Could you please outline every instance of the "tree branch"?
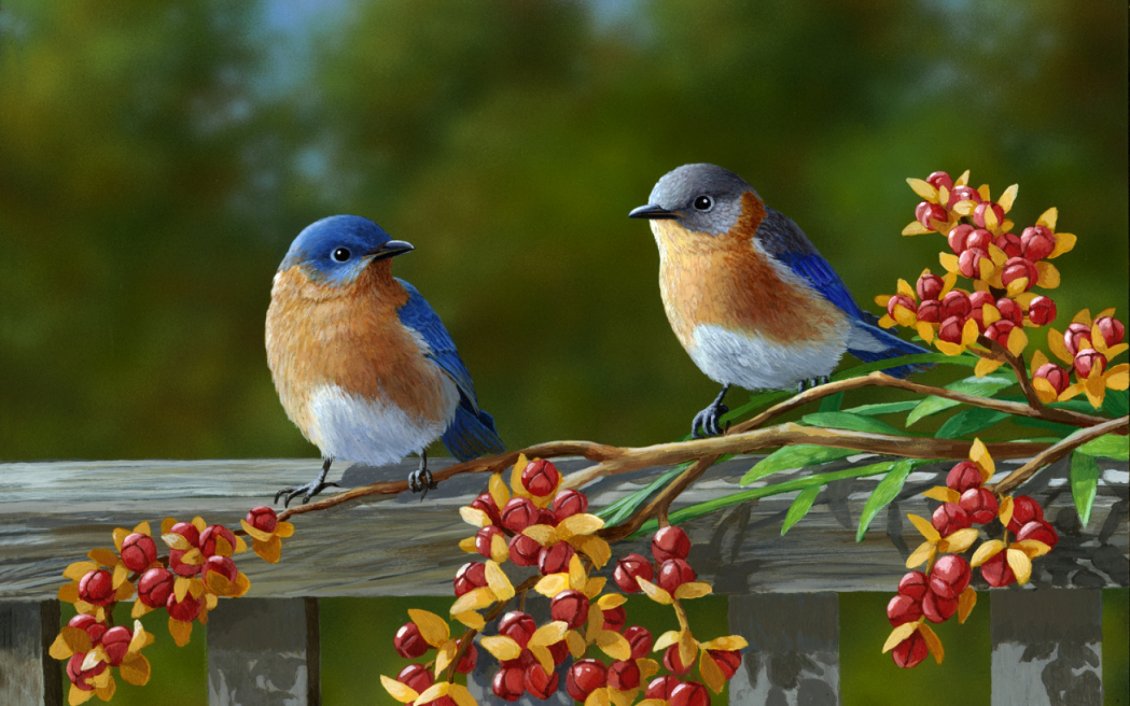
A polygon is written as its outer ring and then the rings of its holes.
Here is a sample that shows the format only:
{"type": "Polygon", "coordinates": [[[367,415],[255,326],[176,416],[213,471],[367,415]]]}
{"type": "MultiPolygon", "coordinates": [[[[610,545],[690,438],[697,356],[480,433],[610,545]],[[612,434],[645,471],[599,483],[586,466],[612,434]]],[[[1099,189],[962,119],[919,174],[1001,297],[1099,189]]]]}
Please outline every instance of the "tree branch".
{"type": "Polygon", "coordinates": [[[1113,433],[1126,434],[1130,428],[1130,417],[1124,416],[1094,426],[1079,430],[1043,450],[1026,463],[1013,471],[998,483],[987,488],[997,494],[1007,494],[1022,484],[1042,468],[1064,457],[1080,446],[1103,435],[1113,433]]]}

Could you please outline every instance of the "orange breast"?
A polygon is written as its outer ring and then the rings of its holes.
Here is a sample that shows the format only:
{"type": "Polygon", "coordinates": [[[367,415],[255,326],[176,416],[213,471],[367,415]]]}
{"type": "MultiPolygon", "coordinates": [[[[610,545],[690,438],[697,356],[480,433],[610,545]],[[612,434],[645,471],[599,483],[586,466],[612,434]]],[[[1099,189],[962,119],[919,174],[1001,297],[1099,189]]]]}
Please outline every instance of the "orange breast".
{"type": "Polygon", "coordinates": [[[408,293],[391,277],[387,263],[374,263],[349,287],[331,287],[311,282],[297,266],[276,275],[266,322],[266,347],[272,378],[288,416],[310,440],[314,426],[309,405],[313,392],[323,385],[336,385],[351,393],[384,400],[403,409],[409,415],[434,422],[446,418],[450,398],[444,394],[444,372],[422,356],[420,345],[399,321],[395,310],[407,301],[408,293]]]}

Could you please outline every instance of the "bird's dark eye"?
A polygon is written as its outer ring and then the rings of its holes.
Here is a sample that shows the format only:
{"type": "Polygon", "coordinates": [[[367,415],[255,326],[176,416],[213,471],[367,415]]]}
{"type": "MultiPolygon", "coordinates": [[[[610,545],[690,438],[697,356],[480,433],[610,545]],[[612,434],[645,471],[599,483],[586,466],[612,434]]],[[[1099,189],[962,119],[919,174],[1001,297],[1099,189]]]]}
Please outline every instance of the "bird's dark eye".
{"type": "Polygon", "coordinates": [[[331,258],[338,262],[345,262],[349,260],[351,256],[351,253],[349,249],[342,247],[337,247],[332,253],[331,258]]]}
{"type": "Polygon", "coordinates": [[[705,195],[701,195],[696,197],[693,204],[695,209],[699,211],[710,211],[714,204],[713,199],[709,196],[705,195]]]}

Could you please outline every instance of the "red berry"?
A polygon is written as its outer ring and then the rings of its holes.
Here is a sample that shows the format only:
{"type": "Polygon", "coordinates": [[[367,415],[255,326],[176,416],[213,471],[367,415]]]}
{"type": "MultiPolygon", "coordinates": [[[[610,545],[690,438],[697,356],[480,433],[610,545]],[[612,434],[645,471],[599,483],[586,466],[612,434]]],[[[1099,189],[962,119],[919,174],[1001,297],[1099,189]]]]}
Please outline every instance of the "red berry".
{"type": "Polygon", "coordinates": [[[994,202],[981,202],[976,207],[973,214],[973,220],[976,225],[982,228],[993,227],[998,227],[1004,221],[1005,213],[1004,209],[998,204],[994,202]],[[988,214],[990,210],[994,216],[991,222],[988,214]]]}
{"type": "Polygon", "coordinates": [[[928,649],[925,641],[920,632],[917,631],[894,647],[891,653],[894,663],[901,668],[911,668],[922,662],[928,654],[928,649]]]}
{"type": "Polygon", "coordinates": [[[608,684],[612,689],[629,690],[637,688],[640,684],[641,676],[639,668],[634,660],[619,660],[612,663],[609,667],[607,673],[608,684]]]}
{"type": "Polygon", "coordinates": [[[972,230],[968,235],[965,242],[965,249],[974,248],[988,252],[988,247],[993,241],[993,235],[987,230],[983,228],[972,230]]]}
{"type": "Polygon", "coordinates": [[[1107,359],[1103,354],[1093,349],[1086,348],[1079,351],[1075,356],[1073,362],[1073,367],[1078,378],[1088,378],[1095,369],[1101,374],[1107,365],[1107,359]]]}
{"type": "Polygon", "coordinates": [[[996,518],[999,506],[996,496],[990,491],[982,487],[968,489],[962,493],[959,503],[962,509],[966,512],[973,523],[978,524],[985,524],[996,518]]]}
{"type": "Polygon", "coordinates": [[[139,600],[148,607],[156,608],[165,606],[172,592],[175,579],[174,575],[165,568],[158,566],[147,570],[139,579],[137,587],[139,600]]]}
{"type": "Polygon", "coordinates": [[[230,556],[234,550],[236,542],[235,536],[233,532],[224,526],[219,524],[207,526],[200,536],[200,548],[204,556],[208,557],[220,554],[224,556],[230,556]],[[217,541],[221,536],[227,544],[223,551],[219,551],[217,541]]]}
{"type": "Polygon", "coordinates": [[[245,519],[250,525],[263,532],[273,533],[277,526],[277,514],[273,508],[266,506],[259,506],[249,510],[245,519]]]}
{"type": "Polygon", "coordinates": [[[917,281],[916,286],[916,291],[919,298],[924,302],[928,300],[937,300],[940,296],[941,292],[944,287],[944,282],[942,278],[931,273],[924,272],[917,281]]]}
{"type": "Polygon", "coordinates": [[[1095,320],[1095,326],[1099,329],[1099,333],[1108,347],[1113,346],[1119,343],[1123,340],[1125,333],[1125,328],[1122,322],[1111,316],[1104,316],[1095,320]]]}
{"type": "Polygon", "coordinates": [[[123,626],[115,626],[107,630],[102,637],[101,644],[105,651],[110,665],[115,666],[120,665],[126,654],[133,635],[129,629],[123,626]]]}
{"type": "Polygon", "coordinates": [[[1001,280],[1006,287],[1015,281],[1022,279],[1027,279],[1022,291],[1030,290],[1036,283],[1038,278],[1038,272],[1034,264],[1029,260],[1023,257],[1014,257],[1007,260],[1002,271],[1001,280]]]}
{"type": "Polygon", "coordinates": [[[951,290],[941,299],[942,305],[941,317],[943,321],[952,317],[957,317],[961,320],[968,316],[971,310],[971,306],[969,295],[964,292],[957,290],[951,290]]]}
{"type": "Polygon", "coordinates": [[[518,566],[533,566],[538,564],[539,559],[542,549],[542,545],[532,538],[526,535],[521,534],[517,534],[510,539],[509,550],[511,560],[518,566]]]}
{"type": "Polygon", "coordinates": [[[72,684],[81,690],[86,691],[91,691],[95,688],[92,684],[88,683],[90,679],[99,675],[108,668],[107,662],[99,661],[95,666],[85,671],[80,668],[86,657],[86,652],[72,654],[67,664],[67,674],[72,684]]]}
{"type": "Polygon", "coordinates": [[[588,599],[582,592],[570,589],[557,594],[551,601],[551,615],[552,619],[566,622],[570,628],[578,628],[587,622],[590,604],[588,599]]]}
{"type": "Polygon", "coordinates": [[[186,593],[183,600],[178,602],[176,598],[175,594],[170,594],[166,603],[166,608],[171,618],[181,621],[189,622],[195,619],[201,611],[202,605],[191,593],[186,593]]]}
{"type": "Polygon", "coordinates": [[[1050,547],[1054,547],[1058,542],[1058,534],[1054,528],[1047,522],[1043,520],[1034,520],[1026,523],[1017,534],[1017,540],[1021,541],[1030,539],[1042,542],[1050,547]]]}
{"type": "Polygon", "coordinates": [[[633,659],[637,659],[644,658],[651,650],[653,643],[653,638],[649,630],[641,626],[631,626],[624,630],[623,634],[625,638],[629,643],[631,647],[633,659]]]}
{"type": "Polygon", "coordinates": [[[948,217],[948,213],[945,207],[938,204],[923,201],[916,206],[915,213],[916,220],[925,227],[933,229],[934,227],[933,223],[939,221],[944,224],[948,217]]]}
{"type": "Polygon", "coordinates": [[[930,591],[924,596],[921,606],[923,615],[932,622],[939,623],[949,619],[956,611],[958,602],[956,598],[944,598],[930,591]]]}
{"type": "Polygon", "coordinates": [[[191,547],[198,547],[200,538],[199,530],[191,522],[178,522],[172,526],[169,532],[173,534],[177,534],[185,538],[191,547]]]}
{"type": "Polygon", "coordinates": [[[557,487],[560,480],[560,473],[552,462],[542,459],[538,459],[527,464],[521,476],[521,482],[524,488],[536,497],[544,497],[551,494],[557,487]]]}
{"type": "Polygon", "coordinates": [[[660,565],[657,584],[673,595],[677,588],[683,584],[695,580],[697,575],[693,568],[683,559],[668,559],[660,565]]]}
{"type": "Polygon", "coordinates": [[[708,654],[713,658],[723,673],[727,680],[732,679],[741,663],[741,652],[734,650],[708,650],[708,654]]]}
{"type": "Polygon", "coordinates": [[[525,648],[537,628],[537,624],[529,614],[521,611],[510,611],[504,615],[498,626],[498,634],[512,638],[520,647],[525,648]]]}
{"type": "Polygon", "coordinates": [[[1070,323],[1064,333],[1064,344],[1068,351],[1074,356],[1081,350],[1091,348],[1091,328],[1084,324],[1080,323],[1070,323]]]}
{"type": "Polygon", "coordinates": [[[485,513],[493,524],[497,525],[501,525],[501,518],[499,509],[492,496],[489,493],[485,492],[479,495],[471,502],[470,507],[477,509],[485,513]]]}
{"type": "Polygon", "coordinates": [[[594,659],[583,659],[574,663],[567,672],[566,679],[566,689],[569,695],[578,701],[584,701],[592,691],[606,685],[607,679],[607,671],[605,666],[600,662],[594,659]]]}
{"type": "Polygon", "coordinates": [[[962,493],[971,488],[979,487],[983,481],[982,473],[980,467],[970,461],[963,461],[953,466],[947,475],[946,483],[948,487],[960,493],[962,493]]]}
{"type": "Polygon", "coordinates": [[[953,186],[953,181],[950,175],[944,171],[934,171],[927,177],[926,181],[936,188],[940,189],[941,188],[951,189],[953,186]]]}
{"type": "Polygon", "coordinates": [[[953,188],[951,191],[950,207],[959,201],[970,200],[980,204],[981,197],[978,191],[972,187],[967,185],[960,185],[953,188]]]}
{"type": "Polygon", "coordinates": [[[418,626],[413,622],[409,622],[402,625],[394,635],[394,647],[401,656],[408,659],[414,659],[421,656],[429,650],[430,646],[423,637],[418,626]]]}
{"type": "Polygon", "coordinates": [[[520,497],[514,497],[508,501],[501,514],[503,526],[513,532],[520,532],[531,524],[535,524],[540,517],[540,511],[528,498],[520,497]]]}
{"type": "Polygon", "coordinates": [[[202,567],[202,571],[205,576],[210,572],[214,572],[223,576],[230,582],[235,582],[239,573],[234,561],[229,557],[216,555],[208,558],[202,567]]]}
{"type": "Polygon", "coordinates": [[[485,564],[477,562],[467,562],[457,572],[453,580],[453,584],[454,592],[457,597],[463,595],[471,590],[488,585],[485,575],[485,564]]]}
{"type": "Polygon", "coordinates": [[[1055,237],[1051,230],[1043,226],[1026,227],[1022,232],[1021,241],[1022,255],[1032,261],[1042,260],[1052,253],[1056,245],[1055,237]]]}
{"type": "Polygon", "coordinates": [[[684,674],[689,671],[693,664],[683,664],[679,655],[679,646],[677,642],[676,644],[669,645],[664,652],[662,662],[666,669],[673,674],[684,674]]]}
{"type": "Polygon", "coordinates": [[[421,664],[409,664],[400,671],[396,679],[400,682],[406,685],[418,693],[422,693],[434,683],[431,671],[425,666],[421,664]]]}
{"type": "Polygon", "coordinates": [[[98,644],[107,629],[107,625],[98,621],[92,616],[84,614],[77,614],[68,621],[68,626],[74,627],[84,630],[90,638],[93,644],[98,644]]]}
{"type": "Polygon", "coordinates": [[[952,252],[959,255],[966,249],[966,243],[969,235],[974,229],[972,225],[966,224],[959,224],[950,230],[947,236],[947,241],[952,252]]]}
{"type": "Polygon", "coordinates": [[[928,578],[922,571],[910,571],[901,578],[898,587],[898,593],[909,597],[920,602],[928,591],[928,578]]]}
{"type": "Polygon", "coordinates": [[[992,587],[1002,587],[1010,585],[1016,581],[1015,575],[1009,566],[1006,559],[1006,552],[1002,551],[984,562],[980,567],[982,575],[986,582],[992,587]]]}
{"type": "Polygon", "coordinates": [[[523,669],[516,667],[504,667],[497,672],[492,682],[492,690],[495,695],[506,701],[515,701],[523,695],[525,687],[525,677],[523,669]]]}
{"type": "Polygon", "coordinates": [[[1013,512],[1008,525],[1008,530],[1014,534],[1018,533],[1023,526],[1028,523],[1034,521],[1042,521],[1044,517],[1043,509],[1039,502],[1029,496],[1023,495],[1014,497],[1013,506],[1013,512]]]}
{"type": "Polygon", "coordinates": [[[557,665],[561,665],[570,655],[567,644],[566,642],[562,641],[549,645],[547,648],[550,652],[554,662],[557,665]]]}
{"type": "Polygon", "coordinates": [[[539,571],[544,575],[555,573],[568,572],[570,562],[576,551],[566,542],[556,542],[553,546],[541,548],[538,561],[539,571]]]}
{"type": "Polygon", "coordinates": [[[688,556],[691,546],[691,542],[685,531],[680,527],[669,525],[658,530],[652,539],[651,546],[652,553],[658,563],[670,559],[684,559],[688,556]]]}
{"type": "Polygon", "coordinates": [[[184,556],[189,552],[185,550],[171,549],[169,555],[169,559],[168,564],[170,569],[179,576],[192,577],[200,573],[203,567],[201,563],[192,564],[184,562],[184,556]]]}
{"type": "Polygon", "coordinates": [[[958,268],[961,274],[966,277],[972,279],[981,279],[981,262],[987,262],[992,264],[987,251],[979,248],[967,248],[959,257],[959,263],[958,268]]]}
{"type": "Polygon", "coordinates": [[[1057,364],[1051,363],[1045,363],[1034,373],[1034,378],[1041,378],[1047,380],[1051,385],[1057,396],[1063,392],[1070,384],[1070,376],[1069,372],[1057,364]]]}
{"type": "Polygon", "coordinates": [[[897,307],[901,306],[907,309],[912,313],[916,312],[917,307],[914,301],[910,298],[901,294],[892,295],[888,300],[887,307],[888,314],[893,318],[896,316],[896,311],[897,307]]]}
{"type": "Polygon", "coordinates": [[[940,322],[941,308],[941,302],[932,299],[923,301],[918,305],[917,316],[918,321],[930,323],[936,323],[940,322]]]}
{"type": "Polygon", "coordinates": [[[618,632],[623,628],[626,621],[626,610],[622,605],[618,607],[602,611],[604,619],[603,629],[618,632]]]}
{"type": "Polygon", "coordinates": [[[648,685],[645,691],[645,698],[650,699],[660,699],[665,700],[669,699],[674,688],[682,683],[678,678],[670,675],[656,677],[648,685]]]}
{"type": "Polygon", "coordinates": [[[984,335],[991,340],[1003,346],[1007,348],[1009,336],[1013,330],[1018,326],[1008,319],[1000,319],[989,326],[985,331],[984,335]]]}
{"type": "Polygon", "coordinates": [[[696,682],[685,682],[673,688],[670,698],[668,702],[668,706],[710,706],[710,700],[709,695],[706,689],[703,685],[696,682]]]}
{"type": "Polygon", "coordinates": [[[1027,314],[1032,323],[1041,326],[1049,323],[1056,318],[1057,310],[1055,303],[1051,298],[1041,295],[1035,297],[1030,301],[1027,314]]]}
{"type": "Polygon", "coordinates": [[[573,515],[587,512],[588,506],[587,496],[583,493],[574,489],[567,489],[558,493],[553,502],[552,506],[555,517],[559,521],[573,515]]]}
{"type": "Polygon", "coordinates": [[[1007,257],[1016,257],[1022,255],[1022,239],[1012,232],[998,234],[992,242],[1005,253],[1007,257]]]}
{"type": "Polygon", "coordinates": [[[996,301],[996,307],[1002,318],[1018,326],[1023,323],[1023,312],[1018,303],[1014,300],[1006,297],[1002,297],[996,301]]]}
{"type": "Polygon", "coordinates": [[[120,553],[123,563],[130,571],[137,572],[143,571],[156,560],[157,553],[155,541],[150,536],[139,533],[131,533],[123,540],[120,553]]]}
{"type": "Polygon", "coordinates": [[[922,614],[921,603],[907,595],[901,594],[897,594],[888,601],[887,610],[887,614],[891,625],[896,626],[907,622],[916,621],[922,614]]]}
{"type": "Polygon", "coordinates": [[[981,316],[984,305],[995,305],[995,301],[991,293],[984,291],[974,291],[969,296],[970,304],[971,308],[970,315],[974,315],[981,316]]]}
{"type": "Polygon", "coordinates": [[[941,340],[956,344],[962,341],[964,321],[962,317],[956,316],[952,316],[945,319],[940,325],[938,335],[941,340]]]}
{"type": "Polygon", "coordinates": [[[937,508],[932,515],[932,523],[934,527],[943,537],[949,535],[958,530],[968,528],[971,524],[971,520],[967,513],[957,504],[947,502],[937,508]]]}
{"type": "Polygon", "coordinates": [[[489,525],[479,529],[475,537],[475,547],[477,552],[484,557],[488,558],[492,558],[492,552],[493,538],[496,536],[501,536],[505,539],[503,530],[496,525],[489,525]]]}
{"type": "Polygon", "coordinates": [[[524,686],[529,693],[541,700],[546,700],[556,692],[558,687],[558,676],[556,672],[547,672],[539,663],[535,662],[527,667],[524,674],[524,686]]]}
{"type": "Polygon", "coordinates": [[[929,575],[930,592],[942,598],[956,599],[968,585],[971,577],[971,568],[967,560],[962,555],[946,554],[939,558],[935,563],[929,575]]]}
{"type": "Polygon", "coordinates": [[[618,560],[613,577],[618,586],[626,593],[635,593],[641,591],[636,578],[642,578],[649,581],[653,580],[653,567],[647,559],[638,553],[631,553],[618,560]]]}
{"type": "Polygon", "coordinates": [[[115,594],[115,590],[112,584],[112,575],[109,571],[102,569],[96,569],[88,572],[80,579],[78,590],[79,598],[87,603],[100,606],[105,605],[113,601],[115,594]]]}

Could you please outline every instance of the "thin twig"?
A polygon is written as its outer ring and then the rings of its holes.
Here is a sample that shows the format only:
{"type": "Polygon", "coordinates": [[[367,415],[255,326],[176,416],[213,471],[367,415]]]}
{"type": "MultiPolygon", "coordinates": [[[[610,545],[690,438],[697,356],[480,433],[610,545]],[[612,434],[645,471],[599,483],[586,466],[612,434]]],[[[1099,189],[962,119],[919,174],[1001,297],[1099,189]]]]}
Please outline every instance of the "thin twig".
{"type": "MultiPolygon", "coordinates": [[[[445,680],[451,683],[454,679],[457,667],[479,631],[474,628],[468,628],[460,639],[458,649],[451,663],[451,667],[445,680]]],[[[542,576],[536,575],[528,578],[515,588],[515,596],[521,596],[523,601],[527,591],[535,585],[542,576]]],[[[484,622],[488,623],[500,615],[513,598],[496,603],[484,616],[484,622]]]]}
{"type": "Polygon", "coordinates": [[[603,528],[599,532],[600,536],[610,542],[618,541],[632,535],[652,516],[659,518],[661,526],[667,524],[666,519],[671,502],[718,460],[718,456],[708,456],[700,459],[686,469],[666,486],[648,503],[640,508],[621,524],[603,528]]]}
{"type": "Polygon", "coordinates": [[[1112,433],[1125,434],[1130,430],[1130,417],[1124,416],[1094,426],[1079,430],[1040,452],[1029,461],[1010,473],[998,483],[987,488],[998,494],[1007,494],[1022,484],[1042,468],[1064,457],[1080,446],[1103,435],[1112,433]]]}
{"type": "Polygon", "coordinates": [[[1023,356],[1015,356],[1004,346],[982,335],[978,341],[986,346],[997,356],[1004,359],[1012,369],[1024,395],[1031,407],[1035,410],[1042,412],[1049,411],[1040,399],[1028,375],[1026,366],[1023,356]]]}

